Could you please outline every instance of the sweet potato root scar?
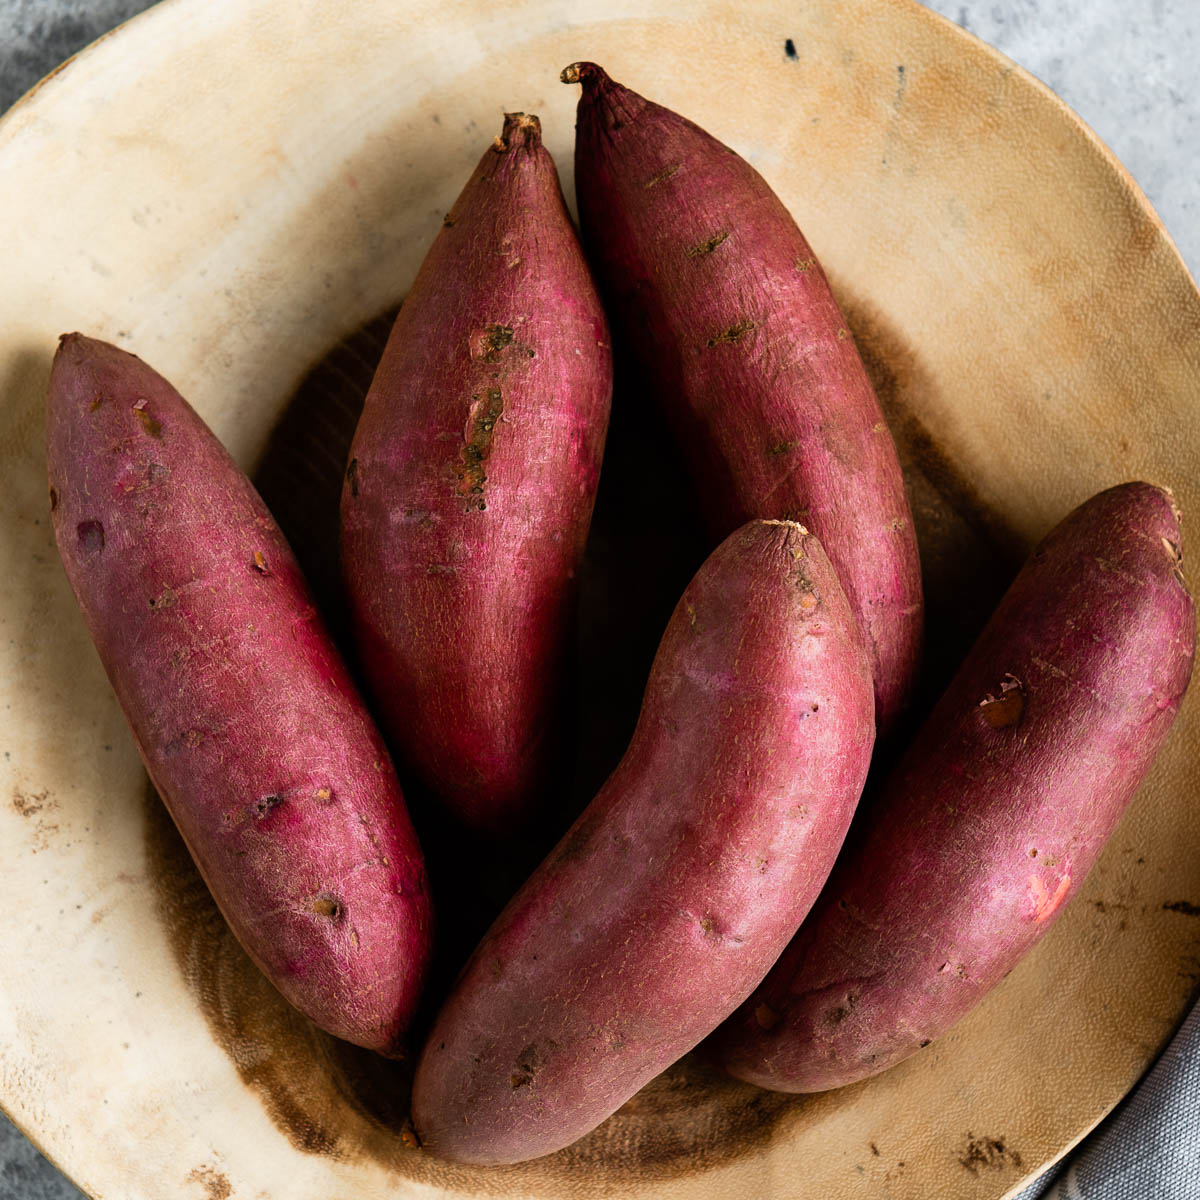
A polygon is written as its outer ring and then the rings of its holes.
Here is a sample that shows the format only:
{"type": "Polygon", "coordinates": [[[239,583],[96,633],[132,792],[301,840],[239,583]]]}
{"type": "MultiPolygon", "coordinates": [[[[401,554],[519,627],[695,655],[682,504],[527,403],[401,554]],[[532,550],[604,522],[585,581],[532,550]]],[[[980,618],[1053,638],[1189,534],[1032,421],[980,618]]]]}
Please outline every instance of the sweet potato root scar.
{"type": "Polygon", "coordinates": [[[502,134],[493,139],[493,150],[498,153],[503,153],[512,148],[531,145],[536,146],[540,144],[541,130],[540,120],[536,115],[519,112],[505,113],[505,122],[502,134]]]}

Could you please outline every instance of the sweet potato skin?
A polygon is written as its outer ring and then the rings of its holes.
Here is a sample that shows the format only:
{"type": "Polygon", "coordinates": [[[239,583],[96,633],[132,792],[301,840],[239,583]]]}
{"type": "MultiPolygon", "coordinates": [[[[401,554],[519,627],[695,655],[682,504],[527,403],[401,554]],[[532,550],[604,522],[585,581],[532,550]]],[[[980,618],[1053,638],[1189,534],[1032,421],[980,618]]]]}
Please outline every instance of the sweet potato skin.
{"type": "Polygon", "coordinates": [[[914,529],[895,447],[859,354],[816,256],[784,206],[749,163],[693,123],[615,83],[594,63],[568,67],[562,78],[584,85],[578,109],[575,166],[581,231],[619,343],[654,382],[690,466],[700,501],[718,538],[751,517],[798,519],[820,539],[850,599],[872,657],[880,731],[886,733],[907,702],[918,665],[923,619],[921,580],[914,529]]]}
{"type": "Polygon", "coordinates": [[[502,136],[487,150],[435,240],[401,309],[369,393],[352,448],[342,505],[342,564],[363,667],[402,769],[411,769],[466,830],[485,834],[513,834],[532,814],[554,768],[554,730],[572,631],[575,580],[590,522],[608,421],[613,376],[606,320],[535,118],[510,113],[502,136]]]}
{"type": "Polygon", "coordinates": [[[709,1043],[717,1057],[736,1077],[776,1091],[811,1092],[842,1086],[882,1071],[934,1040],[970,1010],[1051,927],[1090,870],[1168,733],[1189,681],[1194,649],[1194,608],[1179,567],[1179,522],[1169,493],[1135,482],[1104,491],[1075,510],[1041,543],[1014,582],[950,686],[887,782],[862,844],[849,844],[818,904],[764,983],[709,1043]]]}
{"type": "Polygon", "coordinates": [[[430,953],[431,919],[423,861],[387,751],[315,609],[289,547],[256,491],[201,419],[169,383],[136,357],[106,343],[73,334],[63,337],[51,374],[47,424],[51,514],[63,565],[146,766],[223,914],[244,948],[290,1003],[323,1028],[344,1039],[388,1054],[395,1052],[416,1006],[430,953]]]}
{"type": "Polygon", "coordinates": [[[595,799],[497,920],[472,957],[436,1020],[419,1061],[413,1093],[413,1121],[426,1149],[454,1161],[489,1164],[519,1161],[552,1152],[582,1136],[715,1027],[760,980],[812,903],[840,846],[863,784],[874,736],[870,668],[844,594],[816,539],[793,523],[753,522],[732,534],[709,558],[681,597],[652,667],[637,728],[625,757],[595,799]]]}

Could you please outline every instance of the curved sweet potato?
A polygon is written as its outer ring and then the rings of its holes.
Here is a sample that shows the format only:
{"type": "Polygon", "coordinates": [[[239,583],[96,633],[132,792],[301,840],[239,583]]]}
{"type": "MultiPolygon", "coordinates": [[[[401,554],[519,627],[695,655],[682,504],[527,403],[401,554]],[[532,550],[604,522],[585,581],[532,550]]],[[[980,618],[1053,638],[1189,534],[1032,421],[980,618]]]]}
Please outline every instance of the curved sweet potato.
{"type": "Polygon", "coordinates": [[[871,655],[879,726],[886,733],[906,703],[918,665],[923,613],[917,546],[896,450],[863,364],[816,257],[784,206],[750,164],[694,124],[616,83],[593,63],[577,63],[563,73],[564,80],[584,85],[578,111],[575,168],[582,235],[617,336],[653,382],[692,469],[699,498],[718,537],[752,517],[801,520],[821,541],[851,601],[871,655]]]}
{"type": "Polygon", "coordinates": [[[817,540],[794,523],[758,521],[739,529],[717,548],[688,586],[669,623],[650,674],[638,726],[625,756],[598,796],[495,922],[469,962],[437,1019],[419,1061],[413,1096],[413,1119],[423,1143],[435,1154],[461,1162],[503,1164],[547,1154],[582,1136],[715,1027],[762,978],[812,903],[837,853],[862,788],[874,737],[871,673],[847,600],[817,540]]]}
{"type": "Polygon", "coordinates": [[[253,487],[205,424],[169,383],[133,355],[75,333],[63,338],[51,373],[47,435],[52,520],[66,572],[148,771],[238,940],[289,1002],[327,1031],[371,1049],[393,1053],[415,1009],[429,958],[431,922],[423,861],[387,752],[314,607],[291,551],[253,487]]]}
{"type": "Polygon", "coordinates": [[[952,683],[887,783],[861,845],[848,846],[816,908],[765,981],[710,1043],[721,1061],[737,1077],[777,1091],[810,1092],[841,1086],[885,1070],[940,1035],[973,1007],[1052,925],[1091,868],[1169,731],[1190,678],[1194,646],[1194,608],[1179,569],[1179,526],[1173,502],[1163,490],[1135,482],[1105,491],[1079,507],[1042,542],[1010,588],[952,683]]]}
{"type": "Polygon", "coordinates": [[[509,114],[501,137],[488,149],[439,232],[400,311],[370,390],[352,447],[342,505],[342,565],[364,670],[402,767],[411,768],[466,827],[487,834],[511,831],[527,819],[553,765],[555,721],[572,626],[575,583],[591,516],[609,414],[612,375],[607,325],[535,117],[509,114]]]}

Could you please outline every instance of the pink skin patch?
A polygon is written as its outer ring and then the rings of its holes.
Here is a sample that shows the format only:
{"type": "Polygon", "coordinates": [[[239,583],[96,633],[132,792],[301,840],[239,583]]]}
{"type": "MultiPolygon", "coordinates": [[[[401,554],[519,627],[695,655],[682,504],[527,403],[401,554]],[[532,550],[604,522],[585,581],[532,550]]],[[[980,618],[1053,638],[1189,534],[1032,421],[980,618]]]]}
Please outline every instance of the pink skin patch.
{"type": "Polygon", "coordinates": [[[1070,873],[1064,875],[1054,892],[1050,892],[1043,880],[1037,876],[1029,876],[1029,892],[1033,907],[1034,920],[1040,923],[1053,914],[1065,897],[1071,883],[1070,873]]]}

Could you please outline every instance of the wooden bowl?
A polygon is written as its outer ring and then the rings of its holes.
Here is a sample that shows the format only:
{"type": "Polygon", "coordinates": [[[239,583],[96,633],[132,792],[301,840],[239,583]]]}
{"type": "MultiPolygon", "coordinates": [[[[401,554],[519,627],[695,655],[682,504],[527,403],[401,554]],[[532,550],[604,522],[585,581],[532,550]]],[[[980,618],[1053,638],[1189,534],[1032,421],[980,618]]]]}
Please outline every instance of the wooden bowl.
{"type": "MultiPolygon", "coordinates": [[[[658,1079],[595,1133],[565,1152],[520,1167],[473,1171],[440,1165],[403,1138],[404,1082],[392,1067],[319,1036],[277,998],[232,942],[153,795],[57,562],[48,516],[41,411],[56,335],[77,328],[135,350],[178,384],[244,464],[258,463],[280,414],[289,414],[263,468],[263,485],[319,574],[346,422],[378,346],[376,317],[398,303],[445,211],[508,108],[539,112],[570,192],[574,90],[557,84],[559,68],[584,56],[602,61],[617,78],[692,117],[750,158],[790,205],[827,267],[879,387],[910,472],[933,613],[930,689],[943,679],[1026,548],[1080,500],[1114,482],[1142,477],[1173,486],[1186,515],[1200,520],[1200,297],[1164,230],[1128,176],[1072,113],[1014,65],[909,0],[763,0],[735,9],[714,0],[451,2],[170,0],[73,61],[0,122],[5,278],[0,294],[0,682],[3,718],[0,862],[15,899],[0,930],[0,1099],[17,1124],[93,1196],[128,1198],[533,1197],[1000,1197],[1072,1145],[1119,1099],[1164,1044],[1200,978],[1200,702],[1189,703],[1150,778],[1079,897],[1039,948],[953,1033],[896,1069],[863,1084],[817,1097],[781,1097],[736,1084],[688,1061],[658,1079]]],[[[659,554],[670,583],[691,564],[686,505],[649,477],[631,404],[617,415],[585,599],[585,672],[620,658],[597,693],[614,697],[590,770],[610,763],[664,614],[613,582],[659,554]],[[610,651],[621,622],[641,629],[624,659],[610,651]],[[630,524],[660,499],[680,521],[630,524]]]]}

